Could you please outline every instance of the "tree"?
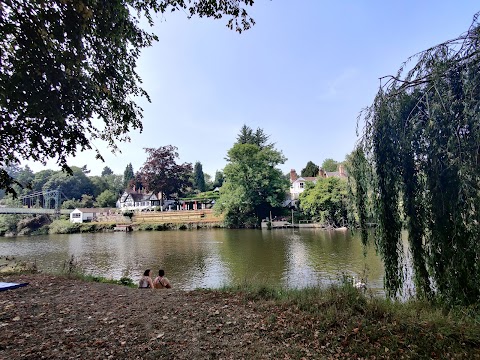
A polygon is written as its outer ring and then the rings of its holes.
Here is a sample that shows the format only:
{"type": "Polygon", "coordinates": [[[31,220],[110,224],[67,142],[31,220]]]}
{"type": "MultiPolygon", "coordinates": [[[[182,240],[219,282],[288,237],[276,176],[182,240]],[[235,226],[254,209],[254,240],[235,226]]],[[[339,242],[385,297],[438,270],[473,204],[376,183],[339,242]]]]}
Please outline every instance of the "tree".
{"type": "Polygon", "coordinates": [[[101,176],[103,177],[108,175],[112,175],[113,173],[113,171],[107,166],[105,166],[102,171],[101,176]]]}
{"type": "Polygon", "coordinates": [[[67,199],[80,199],[84,194],[89,195],[93,195],[93,187],[92,183],[88,177],[84,173],[81,168],[76,167],[72,167],[72,176],[66,173],[61,171],[56,172],[50,176],[47,182],[43,185],[42,190],[43,191],[60,189],[67,199]]]}
{"type": "Polygon", "coordinates": [[[221,171],[216,171],[215,176],[214,183],[213,181],[213,186],[214,188],[217,187],[219,188],[222,187],[224,180],[223,172],[221,171]]]}
{"type": "Polygon", "coordinates": [[[213,183],[211,175],[204,173],[205,188],[207,192],[213,190],[213,183]]]}
{"type": "Polygon", "coordinates": [[[330,178],[319,178],[314,186],[309,186],[299,195],[300,207],[304,213],[312,218],[330,226],[337,227],[345,226],[348,220],[347,207],[347,182],[342,179],[332,177],[330,178]]]}
{"type": "Polygon", "coordinates": [[[319,173],[319,167],[311,161],[309,161],[304,169],[301,170],[301,176],[304,177],[317,177],[319,173]]]}
{"type": "Polygon", "coordinates": [[[115,207],[117,199],[118,199],[117,195],[112,191],[107,189],[108,190],[103,191],[96,199],[96,205],[99,207],[115,207]]]}
{"type": "Polygon", "coordinates": [[[322,169],[327,172],[333,172],[337,171],[339,163],[334,160],[330,158],[328,158],[324,160],[322,164],[322,169]]]}
{"type": "Polygon", "coordinates": [[[106,180],[105,177],[99,176],[91,176],[90,179],[93,189],[93,195],[95,198],[99,195],[104,191],[108,189],[108,185],[106,180]]]}
{"type": "Polygon", "coordinates": [[[139,178],[148,191],[160,192],[167,197],[174,193],[181,193],[186,187],[190,185],[189,177],[192,172],[192,165],[189,163],[177,164],[176,160],[179,156],[176,146],[167,145],[157,149],[151,148],[145,148],[145,152],[149,155],[139,172],[139,178]]]}
{"type": "Polygon", "coordinates": [[[228,163],[224,169],[225,181],[220,191],[220,197],[215,206],[216,213],[225,213],[225,221],[228,227],[253,227],[258,226],[262,218],[267,217],[273,208],[281,206],[288,188],[288,182],[276,166],[285,162],[286,160],[282,153],[271,146],[261,147],[256,144],[244,143],[236,143],[228,152],[228,163]]]}
{"type": "Polygon", "coordinates": [[[260,148],[272,146],[275,144],[268,144],[269,135],[265,134],[263,129],[257,128],[255,132],[249,127],[244,124],[241,129],[239,134],[237,137],[237,144],[253,144],[259,146],[260,148]]]}
{"type": "Polygon", "coordinates": [[[202,165],[200,162],[196,162],[194,166],[194,171],[193,184],[195,188],[201,192],[204,192],[206,188],[205,179],[202,167],[202,165]]]}
{"type": "MultiPolygon", "coordinates": [[[[459,37],[431,48],[416,55],[417,62],[405,74],[403,65],[395,76],[385,77],[373,104],[362,113],[360,119],[365,122],[364,132],[352,162],[357,198],[373,198],[374,205],[371,210],[377,224],[375,242],[385,264],[385,283],[388,293],[393,297],[401,291],[404,277],[401,229],[406,226],[412,259],[417,296],[429,298],[435,295],[450,305],[478,303],[480,296],[480,225],[480,121],[478,115],[480,100],[480,76],[478,69],[480,62],[480,25],[477,13],[469,30],[459,37]]],[[[364,206],[357,209],[364,219],[368,217],[368,207],[364,206]]]]}
{"type": "Polygon", "coordinates": [[[126,167],[123,177],[123,185],[124,189],[127,189],[131,180],[132,180],[135,178],[135,174],[133,170],[133,167],[131,163],[129,163],[126,167]]]}
{"type": "MultiPolygon", "coordinates": [[[[54,0],[34,1],[11,0],[2,2],[0,13],[0,78],[0,127],[2,131],[2,140],[0,144],[0,187],[12,193],[14,180],[3,167],[19,164],[22,159],[44,162],[54,158],[61,167],[69,172],[67,157],[92,147],[91,141],[98,139],[105,141],[111,149],[116,150],[116,142],[128,139],[127,133],[131,129],[141,129],[142,110],[132,99],[144,96],[149,100],[147,93],[139,86],[141,80],[136,72],[136,63],[142,49],[151,45],[157,39],[155,35],[141,28],[140,24],[153,25],[153,14],[181,10],[190,16],[209,17],[216,19],[226,16],[230,17],[227,26],[239,32],[249,29],[254,23],[244,8],[253,5],[253,0],[226,1],[194,0],[147,0],[71,1],[54,0]]],[[[97,158],[102,159],[101,155],[97,150],[97,158]]]]}
{"type": "Polygon", "coordinates": [[[36,192],[42,191],[44,186],[52,176],[58,172],[50,169],[45,169],[35,173],[32,183],[32,190],[36,192]]]}

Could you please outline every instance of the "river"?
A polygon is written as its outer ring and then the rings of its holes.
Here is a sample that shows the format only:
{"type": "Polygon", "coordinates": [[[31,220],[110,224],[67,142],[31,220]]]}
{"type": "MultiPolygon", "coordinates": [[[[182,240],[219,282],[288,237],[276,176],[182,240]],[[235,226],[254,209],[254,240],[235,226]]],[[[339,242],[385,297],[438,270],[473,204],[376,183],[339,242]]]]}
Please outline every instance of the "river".
{"type": "Polygon", "coordinates": [[[162,267],[174,287],[184,289],[207,288],[218,288],[224,285],[236,285],[244,283],[277,284],[290,288],[300,288],[318,285],[324,285],[339,281],[343,274],[365,279],[369,289],[382,293],[384,272],[382,263],[372,247],[368,248],[365,257],[359,237],[348,232],[328,231],[317,229],[245,230],[214,229],[210,230],[152,232],[141,231],[130,233],[89,233],[65,235],[55,235],[9,238],[0,238],[0,257],[13,256],[18,260],[35,261],[40,270],[59,271],[72,254],[86,273],[117,279],[125,275],[136,280],[143,274],[144,269],[151,268],[155,274],[162,267]]]}

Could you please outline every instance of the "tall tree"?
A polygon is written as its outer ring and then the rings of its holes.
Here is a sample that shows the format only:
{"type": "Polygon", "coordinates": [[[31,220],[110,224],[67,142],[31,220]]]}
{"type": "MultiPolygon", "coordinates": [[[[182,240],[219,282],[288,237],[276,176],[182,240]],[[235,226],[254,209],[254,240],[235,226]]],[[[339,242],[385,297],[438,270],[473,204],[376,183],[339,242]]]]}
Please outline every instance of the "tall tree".
{"type": "Polygon", "coordinates": [[[286,160],[282,153],[271,146],[261,148],[257,144],[243,143],[236,143],[228,152],[228,162],[224,170],[225,180],[220,192],[220,197],[214,206],[217,212],[224,213],[227,226],[234,227],[254,227],[259,225],[261,219],[267,217],[273,208],[280,207],[285,197],[288,186],[288,182],[284,177],[281,171],[276,166],[285,162],[286,160]]]}
{"type": "MultiPolygon", "coordinates": [[[[47,0],[39,1],[9,0],[1,2],[0,17],[0,83],[0,127],[2,131],[2,140],[0,144],[0,188],[6,188],[10,193],[13,179],[2,167],[17,164],[23,159],[43,162],[54,157],[62,168],[68,170],[67,157],[92,147],[91,140],[102,139],[115,151],[117,141],[128,139],[127,133],[131,129],[141,129],[142,109],[132,100],[142,96],[150,100],[147,94],[138,84],[142,81],[136,72],[136,63],[142,48],[149,47],[158,37],[141,28],[140,24],[153,25],[153,14],[181,10],[190,16],[209,17],[216,19],[229,16],[228,27],[240,32],[251,27],[254,23],[244,8],[253,5],[253,0],[226,1],[194,0],[136,0],[80,1],[47,0]],[[95,119],[99,119],[101,124],[97,125],[95,119]]],[[[97,159],[102,157],[97,150],[97,159]]]]}
{"type": "Polygon", "coordinates": [[[211,175],[204,173],[204,178],[206,192],[207,191],[213,190],[213,183],[211,175]]]}
{"type": "Polygon", "coordinates": [[[270,136],[266,134],[262,128],[258,128],[254,131],[248,126],[244,124],[240,130],[236,143],[241,144],[253,144],[258,146],[261,148],[271,146],[275,144],[269,144],[268,141],[270,136]]]}
{"type": "Polygon", "coordinates": [[[130,181],[134,179],[135,177],[135,175],[132,164],[130,162],[126,167],[123,177],[123,186],[126,190],[127,189],[130,183],[130,181]]]}
{"type": "Polygon", "coordinates": [[[107,166],[105,166],[102,171],[101,176],[103,177],[108,175],[112,175],[113,173],[113,171],[107,166]]]}
{"type": "Polygon", "coordinates": [[[224,176],[222,171],[218,171],[218,169],[215,174],[215,178],[213,184],[214,189],[216,187],[220,188],[223,184],[224,180],[224,176]]]}
{"type": "MultiPolygon", "coordinates": [[[[407,227],[417,295],[429,298],[434,293],[448,304],[477,304],[480,297],[480,202],[480,122],[478,114],[480,103],[480,72],[480,31],[479,12],[470,27],[464,35],[417,54],[417,63],[405,74],[403,65],[396,76],[386,77],[372,105],[362,114],[361,119],[366,122],[365,130],[352,162],[354,170],[357,197],[373,197],[374,205],[372,209],[377,224],[375,242],[385,264],[385,283],[389,294],[394,296],[401,291],[404,277],[402,262],[403,257],[401,231],[403,226],[407,227]],[[365,179],[371,179],[367,188],[365,179]]],[[[366,217],[367,209],[364,205],[358,212],[366,217]]]]}
{"type": "Polygon", "coordinates": [[[336,161],[330,158],[328,158],[324,160],[322,164],[322,169],[325,171],[329,172],[333,172],[337,171],[339,163],[336,161]]]}
{"type": "Polygon", "coordinates": [[[319,172],[319,166],[314,163],[311,161],[309,161],[304,169],[301,170],[301,176],[304,177],[314,177],[318,176],[319,172]]]}
{"type": "Polygon", "coordinates": [[[201,192],[204,192],[206,187],[204,174],[203,172],[202,165],[200,162],[196,162],[194,166],[194,175],[193,179],[194,183],[194,187],[201,192]]]}
{"type": "Polygon", "coordinates": [[[179,156],[176,146],[167,145],[157,149],[151,148],[145,148],[148,157],[139,172],[139,176],[142,183],[148,191],[160,192],[167,197],[174,193],[181,193],[186,187],[190,185],[189,177],[192,172],[192,165],[189,163],[177,164],[176,160],[179,156]]]}

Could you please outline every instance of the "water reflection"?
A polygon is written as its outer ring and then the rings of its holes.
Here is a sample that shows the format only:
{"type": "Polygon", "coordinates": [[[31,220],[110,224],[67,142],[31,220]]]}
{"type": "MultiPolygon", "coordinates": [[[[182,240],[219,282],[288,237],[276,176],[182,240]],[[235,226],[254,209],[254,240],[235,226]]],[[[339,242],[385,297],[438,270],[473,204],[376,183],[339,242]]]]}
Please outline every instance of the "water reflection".
{"type": "Polygon", "coordinates": [[[329,232],[318,229],[248,230],[213,229],[215,230],[150,232],[55,235],[20,238],[0,238],[0,256],[14,255],[21,260],[36,260],[40,270],[59,270],[72,254],[87,273],[115,278],[126,276],[138,279],[145,269],[150,268],[156,273],[160,267],[166,270],[167,276],[175,287],[185,289],[208,287],[214,288],[226,285],[257,282],[282,285],[292,288],[299,288],[337,281],[344,274],[359,277],[366,274],[369,288],[381,289],[383,282],[383,266],[373,248],[369,248],[365,258],[359,237],[348,232],[329,232]]]}

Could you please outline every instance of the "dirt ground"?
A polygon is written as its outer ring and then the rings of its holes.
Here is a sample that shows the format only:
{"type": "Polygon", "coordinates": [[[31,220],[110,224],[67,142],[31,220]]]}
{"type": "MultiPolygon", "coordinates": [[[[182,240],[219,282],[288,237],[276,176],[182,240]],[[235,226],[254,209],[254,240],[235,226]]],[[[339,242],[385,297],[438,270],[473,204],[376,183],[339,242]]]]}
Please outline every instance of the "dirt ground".
{"type": "Polygon", "coordinates": [[[461,323],[451,324],[440,322],[436,325],[425,321],[413,322],[395,318],[373,303],[367,315],[365,305],[354,303],[348,307],[344,300],[350,298],[343,293],[332,293],[335,298],[319,300],[314,305],[316,310],[301,308],[292,302],[268,301],[269,297],[235,292],[138,289],[109,284],[90,282],[43,274],[0,276],[0,282],[28,282],[29,286],[0,292],[0,359],[244,359],[362,359],[415,359],[422,358],[445,359],[480,359],[476,330],[461,323]]]}
{"type": "Polygon", "coordinates": [[[248,359],[255,358],[282,359],[307,357],[328,358],[328,350],[316,340],[313,329],[307,333],[313,335],[308,339],[292,329],[303,324],[288,324],[292,309],[281,309],[266,301],[249,302],[239,294],[222,292],[136,289],[115,285],[81,281],[47,275],[37,274],[3,277],[0,281],[11,282],[30,282],[26,287],[0,292],[0,359],[49,359],[53,358],[72,359],[156,359],[160,358],[185,359],[248,359]]]}

